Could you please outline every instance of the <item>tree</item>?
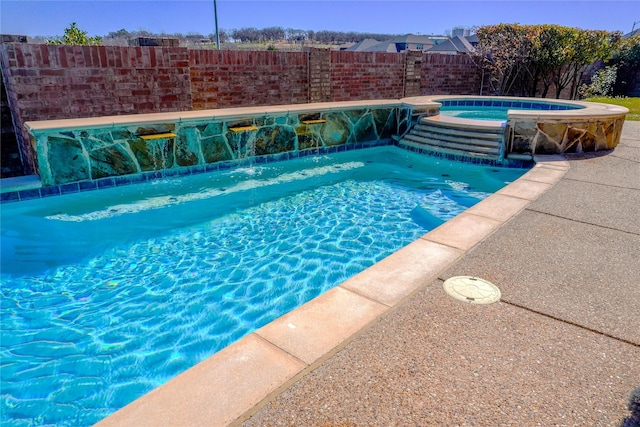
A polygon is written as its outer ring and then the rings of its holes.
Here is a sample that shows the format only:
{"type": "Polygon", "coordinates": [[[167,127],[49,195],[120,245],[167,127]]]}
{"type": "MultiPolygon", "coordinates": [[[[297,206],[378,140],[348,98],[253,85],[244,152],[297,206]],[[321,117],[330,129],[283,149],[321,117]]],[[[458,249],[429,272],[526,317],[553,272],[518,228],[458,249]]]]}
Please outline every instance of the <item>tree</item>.
{"type": "Polygon", "coordinates": [[[544,25],[522,26],[515,24],[500,24],[480,27],[477,32],[479,43],[474,57],[478,65],[485,71],[489,73],[491,86],[496,94],[501,95],[511,94],[518,91],[529,96],[536,96],[539,82],[543,84],[542,97],[546,96],[552,84],[555,84],[555,95],[558,99],[562,91],[569,86],[571,99],[576,98],[581,76],[589,64],[598,59],[606,59],[610,57],[620,38],[620,33],[616,32],[610,33],[605,31],[583,30],[555,25],[544,25]]]}
{"type": "Polygon", "coordinates": [[[565,43],[562,47],[561,60],[553,69],[553,80],[556,86],[556,99],[559,98],[562,90],[570,85],[570,99],[576,99],[578,88],[580,78],[587,66],[596,60],[601,59],[605,60],[609,59],[620,38],[620,32],[609,33],[605,31],[589,30],[582,30],[571,28],[564,30],[564,39],[565,43]]]}
{"type": "Polygon", "coordinates": [[[87,36],[87,32],[79,29],[74,21],[69,27],[65,29],[64,37],[50,40],[46,40],[48,44],[55,44],[62,45],[60,44],[71,45],[100,45],[102,41],[102,38],[98,36],[91,37],[87,36]]]}
{"type": "Polygon", "coordinates": [[[614,95],[626,95],[628,91],[634,87],[635,80],[640,76],[640,35],[620,40],[619,46],[614,52],[610,61],[609,65],[617,67],[617,73],[616,80],[613,91],[614,95]]]}
{"type": "Polygon", "coordinates": [[[489,73],[491,87],[497,95],[506,95],[512,92],[515,84],[523,79],[523,74],[527,76],[532,46],[529,28],[515,24],[500,24],[489,26],[479,27],[477,34],[479,40],[474,56],[476,62],[482,68],[489,73]]]}

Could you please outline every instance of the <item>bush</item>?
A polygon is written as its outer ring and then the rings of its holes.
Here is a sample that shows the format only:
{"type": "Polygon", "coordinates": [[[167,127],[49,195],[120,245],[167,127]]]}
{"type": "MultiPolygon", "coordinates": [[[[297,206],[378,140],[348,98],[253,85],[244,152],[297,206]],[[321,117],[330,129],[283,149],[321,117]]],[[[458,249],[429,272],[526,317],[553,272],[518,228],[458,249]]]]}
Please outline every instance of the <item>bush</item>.
{"type": "Polygon", "coordinates": [[[87,32],[79,29],[74,21],[69,27],[65,29],[65,33],[62,38],[58,38],[47,40],[47,44],[66,45],[100,45],[102,41],[102,38],[98,36],[91,37],[87,36],[87,32]]]}
{"type": "Polygon", "coordinates": [[[580,93],[583,98],[596,97],[604,97],[612,95],[617,78],[617,66],[609,66],[595,72],[590,85],[582,85],[580,89],[580,93]]]}

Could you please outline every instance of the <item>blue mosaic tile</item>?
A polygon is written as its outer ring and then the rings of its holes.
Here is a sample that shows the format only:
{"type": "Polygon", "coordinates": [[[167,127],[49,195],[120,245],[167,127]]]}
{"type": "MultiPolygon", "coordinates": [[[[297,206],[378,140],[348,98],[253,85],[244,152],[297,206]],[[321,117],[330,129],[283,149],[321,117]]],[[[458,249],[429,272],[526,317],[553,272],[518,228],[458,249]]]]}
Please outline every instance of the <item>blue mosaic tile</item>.
{"type": "Polygon", "coordinates": [[[147,176],[147,180],[158,180],[163,178],[163,174],[162,171],[152,171],[154,172],[150,172],[147,176]]]}
{"type": "Polygon", "coordinates": [[[268,162],[275,162],[284,161],[289,159],[289,153],[287,152],[285,153],[281,153],[272,155],[267,157],[268,162]]]}
{"type": "Polygon", "coordinates": [[[224,161],[226,162],[220,162],[216,164],[210,164],[213,166],[217,166],[217,169],[211,168],[210,170],[209,168],[207,169],[208,171],[213,170],[227,170],[232,168],[233,166],[234,168],[234,164],[228,161],[224,161]]]}
{"type": "Polygon", "coordinates": [[[41,198],[40,189],[29,189],[27,190],[22,190],[18,192],[19,198],[21,200],[28,200],[37,198],[41,198]]]}
{"type": "Polygon", "coordinates": [[[205,165],[204,164],[204,168],[205,172],[209,172],[219,170],[220,168],[218,163],[209,163],[205,165]]]}
{"type": "Polygon", "coordinates": [[[524,102],[526,103],[523,103],[523,108],[527,109],[531,109],[532,107],[532,103],[528,102],[524,102]]]}
{"type": "Polygon", "coordinates": [[[130,182],[132,184],[145,182],[146,180],[146,178],[141,174],[135,174],[137,175],[133,175],[129,176],[130,182]]]}
{"type": "Polygon", "coordinates": [[[78,182],[79,190],[82,191],[86,191],[95,190],[97,189],[97,185],[95,181],[80,181],[82,182],[78,182]]]}
{"type": "Polygon", "coordinates": [[[342,145],[337,146],[337,152],[344,152],[346,151],[346,147],[344,144],[342,145]]]}
{"type": "Polygon", "coordinates": [[[131,177],[127,176],[118,176],[120,177],[115,177],[114,180],[115,186],[127,185],[131,183],[131,177]]]}
{"type": "Polygon", "coordinates": [[[8,192],[4,193],[0,193],[0,202],[5,203],[12,202],[16,202],[20,200],[18,192],[8,192]]]}
{"type": "Polygon", "coordinates": [[[193,172],[191,168],[189,167],[184,167],[177,169],[177,176],[187,176],[192,174],[193,172]]]}
{"type": "Polygon", "coordinates": [[[255,158],[255,163],[258,164],[265,164],[269,161],[267,161],[267,156],[259,156],[255,158]]]}
{"type": "Polygon", "coordinates": [[[176,169],[166,169],[161,173],[163,173],[163,177],[170,177],[177,176],[179,173],[180,172],[176,169]]]}
{"type": "Polygon", "coordinates": [[[50,196],[61,195],[59,186],[55,185],[57,186],[43,187],[40,189],[40,193],[42,197],[48,197],[50,196]]]}
{"type": "Polygon", "coordinates": [[[205,165],[199,165],[191,167],[191,173],[194,174],[200,174],[205,172],[205,169],[206,171],[205,165]]]}
{"type": "Polygon", "coordinates": [[[73,183],[71,183],[60,185],[60,188],[61,194],[69,194],[76,193],[80,191],[79,186],[77,182],[73,183]]]}
{"type": "Polygon", "coordinates": [[[113,178],[104,178],[97,180],[98,189],[103,188],[113,187],[115,186],[115,182],[113,178]]]}

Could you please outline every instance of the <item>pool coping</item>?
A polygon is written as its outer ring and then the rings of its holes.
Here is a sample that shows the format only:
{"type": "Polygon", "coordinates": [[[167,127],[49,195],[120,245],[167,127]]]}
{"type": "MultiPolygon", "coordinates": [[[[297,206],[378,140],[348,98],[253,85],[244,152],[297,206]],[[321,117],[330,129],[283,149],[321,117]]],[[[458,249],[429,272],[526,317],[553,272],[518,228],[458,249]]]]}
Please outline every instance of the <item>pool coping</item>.
{"type": "Polygon", "coordinates": [[[417,109],[440,106],[440,101],[479,100],[485,102],[496,100],[502,102],[521,102],[535,104],[566,105],[576,106],[580,108],[564,110],[560,109],[540,110],[534,109],[530,110],[514,109],[509,109],[507,113],[509,121],[534,120],[542,119],[552,121],[561,120],[585,120],[618,116],[622,114],[628,114],[629,110],[625,107],[609,104],[572,100],[540,98],[535,98],[500,96],[448,95],[431,95],[405,98],[401,99],[403,105],[411,106],[417,109]]]}
{"type": "Polygon", "coordinates": [[[299,379],[319,366],[367,329],[399,307],[470,250],[523,210],[561,179],[569,169],[569,163],[561,154],[534,157],[535,166],[517,180],[450,220],[345,282],[268,324],[215,354],[97,423],[96,426],[163,425],[238,425],[299,379]]]}

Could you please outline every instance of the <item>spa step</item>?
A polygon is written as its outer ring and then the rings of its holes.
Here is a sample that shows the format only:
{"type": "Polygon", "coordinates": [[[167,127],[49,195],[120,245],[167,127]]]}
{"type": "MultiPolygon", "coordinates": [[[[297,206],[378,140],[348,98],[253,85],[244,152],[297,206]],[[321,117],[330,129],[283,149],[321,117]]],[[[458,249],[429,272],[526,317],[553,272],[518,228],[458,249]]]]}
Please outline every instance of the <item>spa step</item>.
{"type": "Polygon", "coordinates": [[[512,160],[531,161],[533,160],[533,156],[529,153],[508,153],[506,157],[507,158],[512,160]]]}
{"type": "Polygon", "coordinates": [[[400,144],[410,147],[439,154],[451,155],[460,157],[469,158],[476,158],[483,159],[494,160],[498,157],[495,155],[491,155],[486,153],[482,153],[452,148],[437,147],[415,142],[404,138],[400,140],[400,144]]]}
{"type": "Polygon", "coordinates": [[[482,145],[476,145],[472,143],[465,143],[432,138],[428,136],[417,135],[412,133],[406,135],[403,139],[413,142],[439,148],[452,149],[469,152],[495,155],[495,156],[499,155],[500,149],[499,145],[486,146],[482,145]]]}
{"type": "Polygon", "coordinates": [[[455,143],[462,141],[466,144],[482,147],[499,148],[501,144],[502,137],[490,139],[488,138],[482,140],[483,136],[474,134],[470,132],[468,135],[457,135],[445,133],[435,132],[432,130],[416,126],[410,134],[424,138],[455,143]]]}
{"type": "Polygon", "coordinates": [[[442,116],[424,117],[405,135],[401,138],[400,143],[411,145],[430,151],[469,157],[481,157],[496,160],[500,159],[505,130],[501,121],[488,121],[466,120],[442,116]]]}
{"type": "Polygon", "coordinates": [[[416,130],[426,132],[432,132],[453,137],[466,137],[484,140],[492,140],[501,139],[503,134],[503,128],[469,128],[447,127],[442,124],[437,122],[427,123],[420,122],[415,127],[416,130]]]}

